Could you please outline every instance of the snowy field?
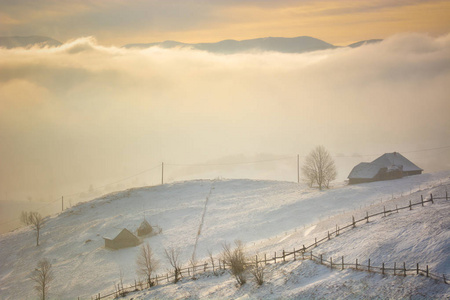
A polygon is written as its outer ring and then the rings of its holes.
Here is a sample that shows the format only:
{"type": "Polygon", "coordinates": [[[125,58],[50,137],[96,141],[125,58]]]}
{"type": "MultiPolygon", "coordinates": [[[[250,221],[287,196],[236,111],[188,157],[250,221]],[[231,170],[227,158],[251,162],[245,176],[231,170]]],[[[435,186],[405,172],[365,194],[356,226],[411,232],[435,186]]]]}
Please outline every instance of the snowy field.
{"type": "MultiPolygon", "coordinates": [[[[316,237],[320,238],[337,224],[349,224],[352,214],[359,218],[368,213],[405,205],[420,200],[420,195],[443,194],[450,185],[450,171],[409,177],[402,179],[349,186],[337,183],[333,189],[321,191],[293,183],[285,182],[242,180],[202,180],[181,182],[155,187],[133,189],[108,195],[76,206],[49,218],[41,234],[41,246],[35,247],[35,234],[32,228],[22,228],[0,236],[0,298],[5,299],[34,299],[33,282],[28,278],[37,261],[45,257],[51,261],[56,278],[51,287],[50,294],[53,299],[89,299],[97,293],[110,294],[122,271],[124,284],[132,283],[137,278],[135,261],[139,247],[116,250],[105,249],[103,237],[114,237],[124,227],[134,232],[145,217],[152,224],[162,227],[162,234],[145,239],[151,246],[160,265],[157,273],[164,274],[169,269],[163,255],[166,247],[178,247],[181,251],[181,260],[187,264],[192,255],[200,223],[204,214],[202,230],[198,240],[196,255],[198,260],[206,259],[208,250],[218,256],[224,242],[243,241],[249,255],[299,248],[302,244],[309,245],[316,237]]],[[[266,283],[258,288],[250,279],[247,285],[237,289],[234,279],[227,274],[218,277],[206,274],[196,281],[186,279],[176,285],[170,284],[128,296],[129,299],[171,298],[348,298],[438,298],[447,299],[450,295],[449,286],[421,276],[398,277],[345,270],[332,270],[310,261],[298,261],[268,266],[266,270],[266,283]]],[[[404,210],[362,225],[313,249],[325,256],[342,257],[363,262],[370,258],[375,264],[388,263],[428,264],[432,272],[450,274],[450,232],[449,203],[439,201],[424,208],[417,206],[411,211],[404,210]]]]}

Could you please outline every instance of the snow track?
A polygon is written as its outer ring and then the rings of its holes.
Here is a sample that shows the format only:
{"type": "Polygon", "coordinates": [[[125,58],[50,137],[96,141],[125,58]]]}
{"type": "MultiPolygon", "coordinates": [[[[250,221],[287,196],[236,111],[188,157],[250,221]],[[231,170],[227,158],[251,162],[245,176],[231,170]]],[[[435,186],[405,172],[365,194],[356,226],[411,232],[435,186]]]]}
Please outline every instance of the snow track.
{"type": "Polygon", "coordinates": [[[192,256],[191,261],[194,262],[196,261],[196,252],[198,241],[200,237],[206,213],[209,200],[211,196],[212,190],[214,189],[214,185],[215,181],[212,182],[209,193],[206,198],[204,208],[201,216],[201,220],[199,226],[196,237],[194,247],[192,256]]]}

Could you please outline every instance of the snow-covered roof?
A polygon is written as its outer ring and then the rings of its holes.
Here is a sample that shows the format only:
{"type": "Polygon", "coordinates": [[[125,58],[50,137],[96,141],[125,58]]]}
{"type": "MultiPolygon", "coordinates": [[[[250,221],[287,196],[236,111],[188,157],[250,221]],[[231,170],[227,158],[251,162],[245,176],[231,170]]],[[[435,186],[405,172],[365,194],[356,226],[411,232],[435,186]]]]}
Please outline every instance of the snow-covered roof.
{"type": "Polygon", "coordinates": [[[382,166],[376,164],[364,162],[362,162],[354,167],[350,173],[348,177],[350,179],[358,178],[365,179],[370,179],[375,177],[378,173],[382,166]]]}
{"type": "Polygon", "coordinates": [[[413,163],[398,152],[394,152],[392,153],[386,153],[381,156],[373,161],[372,163],[378,165],[382,167],[401,166],[403,166],[403,170],[404,172],[415,171],[424,171],[413,163]]]}

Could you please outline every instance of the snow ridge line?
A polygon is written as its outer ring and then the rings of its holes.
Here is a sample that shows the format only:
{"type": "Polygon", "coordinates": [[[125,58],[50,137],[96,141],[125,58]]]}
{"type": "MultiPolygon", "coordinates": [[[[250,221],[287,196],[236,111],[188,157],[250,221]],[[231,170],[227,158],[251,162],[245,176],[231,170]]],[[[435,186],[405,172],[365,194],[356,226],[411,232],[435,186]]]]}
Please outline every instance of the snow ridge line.
{"type": "Polygon", "coordinates": [[[207,207],[213,188],[214,190],[215,179],[211,185],[209,193],[206,198],[204,208],[202,214],[201,219],[197,233],[192,256],[191,260],[193,264],[194,262],[195,264],[195,258],[196,250],[198,242],[204,222],[205,214],[206,216],[207,207]]]}

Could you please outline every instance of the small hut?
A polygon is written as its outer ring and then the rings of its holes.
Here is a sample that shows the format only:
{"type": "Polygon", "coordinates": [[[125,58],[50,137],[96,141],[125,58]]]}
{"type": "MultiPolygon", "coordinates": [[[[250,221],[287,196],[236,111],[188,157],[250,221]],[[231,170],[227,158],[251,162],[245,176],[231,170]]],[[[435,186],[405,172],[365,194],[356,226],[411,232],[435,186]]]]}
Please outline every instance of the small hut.
{"type": "Polygon", "coordinates": [[[135,235],[125,228],[113,239],[105,238],[104,237],[105,243],[105,247],[107,248],[114,249],[118,249],[137,246],[140,242],[138,237],[135,236],[135,235]]]}
{"type": "Polygon", "coordinates": [[[137,235],[139,236],[143,236],[151,234],[153,232],[153,228],[152,227],[145,218],[144,220],[141,224],[137,230],[137,235]]]}

